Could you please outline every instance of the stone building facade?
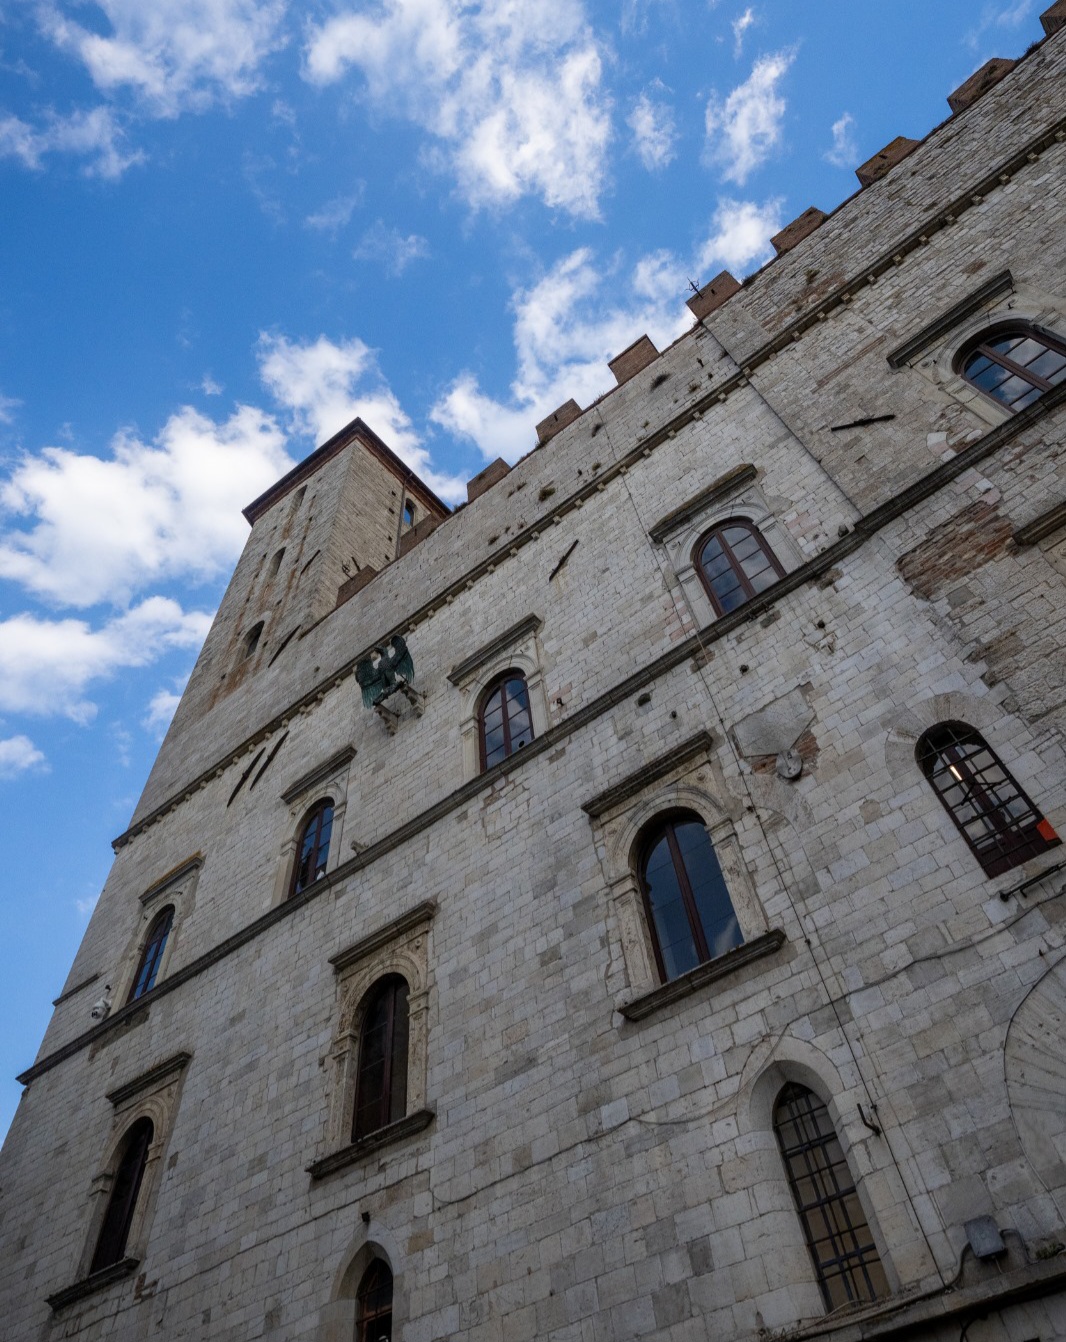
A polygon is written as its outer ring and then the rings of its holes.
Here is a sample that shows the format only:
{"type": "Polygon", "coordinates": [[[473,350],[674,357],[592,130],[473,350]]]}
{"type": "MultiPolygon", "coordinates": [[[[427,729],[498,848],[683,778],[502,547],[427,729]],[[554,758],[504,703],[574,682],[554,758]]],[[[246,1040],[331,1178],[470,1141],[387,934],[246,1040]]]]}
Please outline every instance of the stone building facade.
{"type": "Polygon", "coordinates": [[[1066,775],[1066,173],[1066,4],[1042,16],[1047,37],[1018,62],[991,62],[952,97],[952,116],[921,142],[899,138],[858,171],[862,189],[829,217],[812,208],[777,236],[777,259],[743,285],[723,274],[690,299],[694,327],[661,354],[645,336],[611,363],[620,385],[586,410],[568,402],[539,426],[539,447],[511,470],[499,461],[470,483],[470,503],[451,513],[357,420],[248,508],[251,535],[73,964],[0,1159],[0,1296],[5,1338],[620,1341],[631,1338],[1048,1339],[1066,1337],[1066,775]]]}

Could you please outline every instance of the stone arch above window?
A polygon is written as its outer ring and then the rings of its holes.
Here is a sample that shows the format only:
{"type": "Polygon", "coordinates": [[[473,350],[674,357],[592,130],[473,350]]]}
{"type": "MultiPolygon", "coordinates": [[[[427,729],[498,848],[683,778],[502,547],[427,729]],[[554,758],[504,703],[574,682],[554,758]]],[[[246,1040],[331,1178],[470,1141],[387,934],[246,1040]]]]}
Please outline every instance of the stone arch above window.
{"type": "Polygon", "coordinates": [[[692,560],[717,614],[726,614],[769,588],[784,574],[784,570],[763,534],[754,523],[742,518],[732,517],[716,524],[700,537],[693,550],[692,560]]]}
{"type": "Polygon", "coordinates": [[[1010,322],[988,329],[968,341],[954,359],[954,369],[959,375],[983,394],[1013,414],[1026,408],[1066,379],[1066,343],[1030,322],[1010,322]]]}
{"type": "Polygon", "coordinates": [[[280,798],[287,808],[288,820],[279,850],[274,889],[274,903],[281,903],[313,886],[318,878],[311,871],[330,873],[343,860],[346,810],[351,764],[357,754],[355,748],[349,745],[321,762],[287,787],[280,798]],[[323,833],[324,823],[318,825],[316,834],[314,830],[316,812],[325,805],[333,807],[328,836],[323,833]],[[324,838],[328,841],[323,864],[320,850],[324,838]]]}

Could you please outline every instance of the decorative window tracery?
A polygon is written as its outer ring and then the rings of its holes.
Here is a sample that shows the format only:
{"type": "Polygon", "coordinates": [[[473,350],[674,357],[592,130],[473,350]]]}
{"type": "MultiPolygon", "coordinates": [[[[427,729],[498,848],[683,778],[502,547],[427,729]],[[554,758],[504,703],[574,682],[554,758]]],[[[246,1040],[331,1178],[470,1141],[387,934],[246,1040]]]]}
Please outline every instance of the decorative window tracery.
{"type": "Polygon", "coordinates": [[[334,817],[334,806],[332,798],[323,798],[311,810],[305,818],[296,847],[296,856],[290,890],[290,897],[296,895],[319,879],[325,873],[328,861],[331,835],[334,817]]]}
{"type": "Polygon", "coordinates": [[[1023,410],[1066,379],[1066,346],[1038,328],[1025,324],[987,331],[966,346],[956,365],[963,378],[1012,412],[1023,410]]]}
{"type": "Polygon", "coordinates": [[[124,1256],[144,1175],[154,1131],[152,1120],[143,1116],[133,1124],[126,1137],[114,1178],[106,1210],[90,1265],[90,1273],[95,1273],[120,1262],[124,1256]]]}

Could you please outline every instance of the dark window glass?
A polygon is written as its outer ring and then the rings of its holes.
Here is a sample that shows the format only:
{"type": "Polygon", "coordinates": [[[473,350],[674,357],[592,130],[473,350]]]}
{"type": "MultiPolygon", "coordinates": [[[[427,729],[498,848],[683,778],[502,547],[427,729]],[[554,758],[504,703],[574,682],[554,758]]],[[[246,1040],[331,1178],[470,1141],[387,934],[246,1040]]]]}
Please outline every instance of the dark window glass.
{"type": "Polygon", "coordinates": [[[824,1103],[808,1089],[791,1083],[782,1090],[775,1105],[773,1121],[784,1164],[827,1309],[832,1310],[843,1305],[873,1301],[888,1294],[888,1283],[843,1153],[824,1103]]]}
{"type": "Polygon", "coordinates": [[[408,985],[400,976],[389,976],[376,986],[365,1011],[360,1036],[355,1108],[353,1124],[353,1140],[357,1140],[403,1117],[406,1112],[408,1041],[408,985]]]}
{"type": "Polygon", "coordinates": [[[654,830],[646,846],[641,871],[641,880],[659,971],[664,983],[703,963],[741,944],[743,940],[715,850],[705,827],[699,817],[682,812],[654,830]]]}
{"type": "Polygon", "coordinates": [[[124,1256],[128,1237],[153,1135],[153,1124],[148,1118],[142,1118],[134,1124],[127,1135],[113,1182],[107,1208],[90,1267],[90,1272],[95,1272],[119,1262],[124,1256]]]}
{"type": "Polygon", "coordinates": [[[168,907],[160,912],[151,925],[136,973],[127,1000],[132,1001],[150,991],[154,985],[172,926],[174,915],[174,907],[168,907]]]}
{"type": "Polygon", "coordinates": [[[961,371],[964,378],[1013,411],[1021,411],[1066,378],[1066,346],[1041,332],[1023,328],[986,334],[976,346],[971,346],[961,360],[961,371]]]}
{"type": "Polygon", "coordinates": [[[751,523],[735,520],[718,525],[701,540],[696,547],[698,569],[718,614],[726,614],[774,584],[784,572],[759,530],[751,523]]]}
{"type": "Polygon", "coordinates": [[[511,671],[490,687],[483,701],[480,716],[480,737],[482,770],[487,769],[508,757],[533,740],[533,732],[527,685],[521,672],[511,671]]]}
{"type": "Polygon", "coordinates": [[[305,820],[297,846],[297,854],[290,894],[295,895],[313,883],[325,873],[328,858],[334,811],[332,800],[324,799],[314,807],[305,820]]]}
{"type": "Polygon", "coordinates": [[[1061,842],[1049,822],[1043,817],[978,732],[963,722],[944,722],[927,731],[918,742],[916,757],[922,770],[988,875],[996,875],[1061,842]]]}
{"type": "Polygon", "coordinates": [[[385,1263],[376,1259],[366,1271],[360,1283],[357,1293],[357,1323],[356,1342],[392,1342],[392,1313],[393,1279],[391,1271],[385,1263]]]}

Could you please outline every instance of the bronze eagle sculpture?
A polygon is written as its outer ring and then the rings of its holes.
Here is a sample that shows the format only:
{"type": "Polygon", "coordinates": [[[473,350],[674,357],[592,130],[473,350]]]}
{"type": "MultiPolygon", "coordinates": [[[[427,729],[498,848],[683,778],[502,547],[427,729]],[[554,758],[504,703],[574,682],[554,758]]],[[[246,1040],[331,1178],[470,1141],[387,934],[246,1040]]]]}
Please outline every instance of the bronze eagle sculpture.
{"type": "Polygon", "coordinates": [[[376,647],[368,657],[358,662],[356,669],[356,678],[361,687],[364,706],[368,708],[376,707],[395,692],[408,686],[414,675],[413,662],[405,641],[400,635],[396,634],[389,640],[389,644],[376,647]],[[374,657],[376,653],[378,659],[375,664],[374,657]]]}

